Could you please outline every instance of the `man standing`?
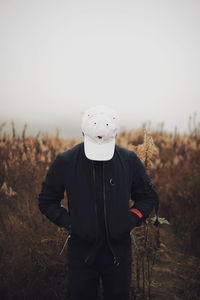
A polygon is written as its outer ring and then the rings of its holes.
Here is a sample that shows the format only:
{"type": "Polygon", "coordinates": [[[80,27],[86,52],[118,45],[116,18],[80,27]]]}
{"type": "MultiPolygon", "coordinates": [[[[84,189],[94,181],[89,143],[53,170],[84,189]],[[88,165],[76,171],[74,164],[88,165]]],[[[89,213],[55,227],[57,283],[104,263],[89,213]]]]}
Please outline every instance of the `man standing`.
{"type": "Polygon", "coordinates": [[[68,254],[69,276],[71,295],[71,300],[96,300],[100,277],[102,281],[104,300],[128,300],[131,275],[131,240],[130,231],[136,226],[140,226],[143,220],[149,216],[156,203],[157,195],[141,161],[135,153],[115,144],[115,140],[118,130],[119,118],[115,111],[105,106],[96,106],[87,110],[83,116],[82,123],[83,142],[57,155],[50,167],[45,179],[42,183],[42,188],[38,198],[40,211],[48,218],[58,226],[67,228],[70,232],[68,243],[68,254]],[[68,197],[68,211],[61,204],[66,189],[68,197]],[[129,208],[130,199],[134,200],[134,206],[129,208]]]}

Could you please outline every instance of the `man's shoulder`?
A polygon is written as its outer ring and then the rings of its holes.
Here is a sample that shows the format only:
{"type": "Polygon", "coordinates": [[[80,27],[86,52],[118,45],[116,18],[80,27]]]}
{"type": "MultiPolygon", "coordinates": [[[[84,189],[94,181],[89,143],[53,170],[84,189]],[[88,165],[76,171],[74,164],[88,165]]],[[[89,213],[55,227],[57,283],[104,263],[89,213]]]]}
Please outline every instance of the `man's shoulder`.
{"type": "Polygon", "coordinates": [[[133,151],[121,146],[116,144],[115,147],[116,145],[116,151],[122,155],[126,158],[129,159],[134,160],[138,158],[137,154],[133,151]]]}
{"type": "Polygon", "coordinates": [[[116,146],[116,150],[120,156],[124,159],[130,168],[137,169],[142,166],[143,166],[143,164],[141,160],[137,154],[132,150],[130,150],[121,146],[117,145],[116,146]]]}
{"type": "Polygon", "coordinates": [[[78,155],[83,146],[83,142],[76,144],[73,146],[64,151],[59,153],[60,157],[64,159],[65,160],[69,160],[78,155]]]}

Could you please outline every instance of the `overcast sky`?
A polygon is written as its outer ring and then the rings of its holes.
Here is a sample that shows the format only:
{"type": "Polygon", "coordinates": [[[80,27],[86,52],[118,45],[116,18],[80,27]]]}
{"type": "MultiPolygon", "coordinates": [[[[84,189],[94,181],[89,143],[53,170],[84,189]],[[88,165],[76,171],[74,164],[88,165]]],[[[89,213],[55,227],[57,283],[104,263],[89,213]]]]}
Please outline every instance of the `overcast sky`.
{"type": "Polygon", "coordinates": [[[55,128],[59,128],[63,137],[80,136],[81,113],[88,107],[98,104],[106,104],[116,109],[121,117],[120,125],[129,129],[139,127],[143,122],[151,121],[152,127],[156,127],[158,123],[164,121],[166,130],[174,131],[176,125],[179,131],[187,131],[189,116],[196,111],[199,119],[200,104],[200,0],[190,0],[95,0],[0,0],[0,79],[1,83],[0,94],[0,122],[5,121],[9,123],[13,119],[19,129],[27,122],[29,133],[37,133],[39,129],[54,132],[55,128]]]}

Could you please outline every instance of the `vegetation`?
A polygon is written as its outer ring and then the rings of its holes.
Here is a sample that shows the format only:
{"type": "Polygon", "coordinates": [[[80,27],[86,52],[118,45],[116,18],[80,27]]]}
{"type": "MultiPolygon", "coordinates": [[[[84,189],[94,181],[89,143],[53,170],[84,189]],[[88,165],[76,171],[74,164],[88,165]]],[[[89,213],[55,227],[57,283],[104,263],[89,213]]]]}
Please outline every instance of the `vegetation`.
{"type": "MultiPolygon", "coordinates": [[[[26,136],[26,124],[21,135],[16,133],[14,123],[12,123],[12,136],[3,132],[5,124],[0,127],[0,255],[0,299],[67,299],[68,292],[67,283],[67,260],[66,255],[58,255],[68,234],[65,229],[59,228],[47,220],[38,210],[37,196],[41,188],[41,184],[50,164],[57,154],[82,141],[74,139],[68,140],[60,138],[58,131],[55,137],[39,133],[35,136],[26,136]]],[[[159,216],[168,220],[174,230],[178,239],[183,241],[184,249],[186,253],[200,257],[200,184],[200,127],[190,121],[190,133],[182,135],[177,132],[171,133],[165,132],[161,126],[160,130],[152,131],[150,136],[144,129],[133,131],[123,131],[117,137],[117,144],[135,151],[140,157],[146,166],[155,186],[160,199],[160,205],[159,216]]],[[[154,233],[148,235],[149,251],[149,258],[155,265],[155,260],[151,255],[155,254],[159,247],[155,247],[153,237],[158,237],[158,232],[153,225],[148,227],[149,232],[154,230],[154,233]],[[155,252],[150,251],[154,247],[155,252]]],[[[143,224],[141,229],[146,235],[147,225],[143,224]]],[[[137,278],[138,274],[136,270],[134,278],[138,283],[142,280],[137,278]]],[[[67,207],[67,198],[66,194],[62,204],[67,207]]],[[[138,232],[135,231],[134,235],[137,239],[138,232]]],[[[147,278],[151,284],[151,277],[147,278]]],[[[133,255],[142,255],[137,252],[133,255]]]]}

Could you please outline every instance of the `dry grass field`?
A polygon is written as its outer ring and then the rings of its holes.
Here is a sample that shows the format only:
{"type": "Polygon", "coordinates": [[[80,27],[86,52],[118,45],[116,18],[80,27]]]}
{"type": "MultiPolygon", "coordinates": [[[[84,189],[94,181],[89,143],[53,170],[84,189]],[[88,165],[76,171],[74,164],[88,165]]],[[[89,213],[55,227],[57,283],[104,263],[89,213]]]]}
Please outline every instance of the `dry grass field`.
{"type": "MultiPolygon", "coordinates": [[[[21,134],[16,133],[14,123],[12,123],[12,136],[4,133],[4,123],[0,129],[0,299],[49,299],[68,299],[67,259],[64,251],[62,255],[59,254],[67,235],[67,231],[49,222],[38,210],[37,197],[41,187],[41,183],[52,161],[58,153],[66,150],[81,141],[75,139],[67,140],[60,138],[58,133],[55,137],[40,133],[36,136],[26,136],[26,126],[21,134]]],[[[154,262],[148,282],[142,282],[142,274],[138,280],[138,274],[135,268],[142,253],[134,253],[133,280],[136,290],[136,299],[175,300],[195,300],[200,299],[200,272],[199,268],[200,256],[200,127],[195,124],[187,135],[181,135],[176,131],[172,133],[166,132],[162,129],[150,132],[151,135],[145,134],[143,130],[121,132],[117,137],[117,144],[135,151],[143,161],[156,187],[160,200],[159,216],[168,220],[171,225],[161,224],[155,229],[154,225],[149,224],[149,237],[154,230],[159,237],[159,247],[155,249],[154,262]]],[[[67,206],[67,199],[66,194],[62,204],[67,206]]],[[[140,230],[144,230],[148,225],[144,225],[140,230]]],[[[132,232],[136,236],[138,232],[132,232]]]]}

